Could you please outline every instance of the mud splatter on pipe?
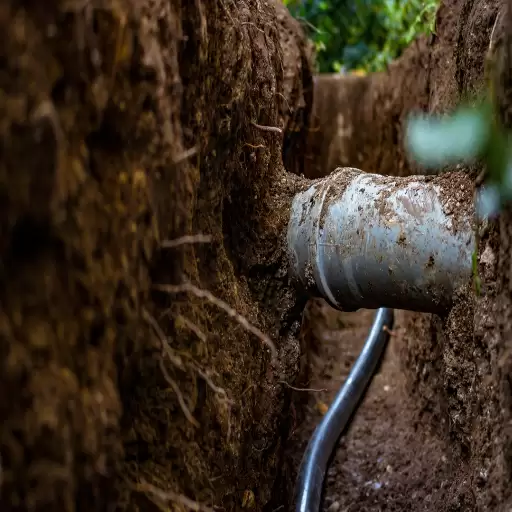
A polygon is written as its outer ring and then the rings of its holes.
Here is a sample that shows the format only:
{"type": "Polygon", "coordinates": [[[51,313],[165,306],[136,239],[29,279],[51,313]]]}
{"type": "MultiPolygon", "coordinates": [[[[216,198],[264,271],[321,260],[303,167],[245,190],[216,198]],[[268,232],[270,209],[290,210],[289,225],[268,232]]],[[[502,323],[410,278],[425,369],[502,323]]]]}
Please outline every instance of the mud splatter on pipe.
{"type": "Polygon", "coordinates": [[[475,243],[472,225],[474,208],[472,193],[465,193],[461,201],[453,202],[453,190],[473,190],[470,178],[461,173],[442,179],[420,176],[402,178],[377,175],[350,168],[337,170],[328,177],[314,181],[309,189],[296,195],[293,201],[287,236],[287,241],[292,275],[310,295],[323,297],[337,310],[352,311],[360,308],[375,309],[384,307],[423,312],[441,313],[451,307],[454,290],[470,282],[472,275],[472,259],[475,243]]]}

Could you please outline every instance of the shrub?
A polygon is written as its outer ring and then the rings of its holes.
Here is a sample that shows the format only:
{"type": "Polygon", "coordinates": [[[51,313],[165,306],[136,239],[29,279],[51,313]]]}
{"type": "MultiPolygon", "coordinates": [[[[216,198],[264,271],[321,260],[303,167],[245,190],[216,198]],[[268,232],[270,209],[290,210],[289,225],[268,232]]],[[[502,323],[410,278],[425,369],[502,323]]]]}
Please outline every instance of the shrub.
{"type": "Polygon", "coordinates": [[[302,21],[315,45],[318,53],[318,71],[323,72],[338,72],[342,70],[381,71],[407,47],[419,34],[433,32],[435,15],[439,0],[284,0],[290,11],[298,20],[302,21]]]}

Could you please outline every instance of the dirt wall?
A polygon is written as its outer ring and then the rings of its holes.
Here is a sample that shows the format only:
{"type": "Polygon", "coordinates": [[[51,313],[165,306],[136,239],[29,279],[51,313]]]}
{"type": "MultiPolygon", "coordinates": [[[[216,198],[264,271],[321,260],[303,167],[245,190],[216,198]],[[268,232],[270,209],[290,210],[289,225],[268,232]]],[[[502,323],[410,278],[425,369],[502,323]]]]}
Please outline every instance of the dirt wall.
{"type": "MultiPolygon", "coordinates": [[[[449,448],[452,467],[448,489],[433,490],[431,510],[508,510],[512,503],[510,484],[512,447],[510,429],[511,405],[510,368],[510,253],[509,212],[505,212],[498,223],[490,221],[479,226],[479,272],[483,285],[479,296],[471,285],[458,296],[456,305],[446,317],[403,313],[400,345],[402,368],[406,375],[407,392],[417,407],[415,421],[431,430],[449,448]]],[[[339,165],[354,165],[367,171],[402,175],[422,171],[406,160],[403,148],[404,121],[410,111],[418,109],[434,113],[448,112],[460,101],[473,97],[483,90],[494,91],[502,120],[510,126],[510,93],[512,89],[510,47],[511,21],[507,18],[506,3],[490,0],[445,0],[437,13],[435,34],[414,46],[385,73],[363,77],[320,77],[315,79],[313,118],[321,128],[309,136],[309,176],[322,176],[339,165]]],[[[476,179],[483,168],[476,166],[465,169],[476,179]]],[[[381,491],[380,498],[374,497],[375,508],[385,497],[381,491]]]]}
{"type": "Polygon", "coordinates": [[[365,76],[334,74],[317,75],[314,79],[313,106],[304,175],[311,178],[323,177],[328,170],[340,167],[354,167],[377,173],[403,176],[413,173],[414,166],[406,159],[402,149],[404,138],[404,122],[410,112],[427,110],[429,94],[429,76],[430,42],[422,38],[408,48],[400,59],[392,63],[386,72],[369,74],[365,76]]]}
{"type": "MultiPolygon", "coordinates": [[[[409,332],[405,337],[404,362],[409,374],[410,392],[418,396],[428,419],[436,430],[449,439],[451,448],[461,459],[460,477],[452,485],[451,507],[463,502],[468,510],[507,510],[511,503],[510,480],[510,438],[507,432],[510,412],[508,376],[502,371],[503,357],[507,358],[507,338],[499,324],[511,313],[500,307],[502,296],[511,293],[503,284],[503,271],[498,268],[512,257],[505,248],[508,244],[497,223],[487,222],[477,227],[479,234],[479,273],[483,283],[482,292],[478,295],[472,286],[461,292],[458,302],[446,318],[409,315],[409,332]]],[[[437,17],[437,36],[432,49],[432,84],[428,110],[435,112],[447,112],[459,101],[473,97],[483,90],[493,90],[493,81],[509,90],[512,82],[495,82],[493,60],[501,51],[501,40],[512,30],[512,25],[504,23],[505,5],[500,2],[445,2],[437,17]]],[[[476,177],[482,168],[467,169],[476,177]]]]}
{"type": "Polygon", "coordinates": [[[286,416],[291,382],[298,371],[300,351],[295,336],[301,309],[287,285],[282,240],[288,202],[299,184],[284,174],[283,147],[299,149],[310,109],[311,54],[300,27],[278,2],[212,0],[182,1],[9,1],[0,6],[0,272],[0,448],[2,473],[1,510],[153,510],[154,504],[183,508],[188,499],[237,511],[245,502],[259,511],[267,501],[281,455],[281,440],[290,425],[286,416]],[[278,357],[272,363],[269,337],[278,357]],[[193,285],[179,288],[185,279],[193,285]]]}

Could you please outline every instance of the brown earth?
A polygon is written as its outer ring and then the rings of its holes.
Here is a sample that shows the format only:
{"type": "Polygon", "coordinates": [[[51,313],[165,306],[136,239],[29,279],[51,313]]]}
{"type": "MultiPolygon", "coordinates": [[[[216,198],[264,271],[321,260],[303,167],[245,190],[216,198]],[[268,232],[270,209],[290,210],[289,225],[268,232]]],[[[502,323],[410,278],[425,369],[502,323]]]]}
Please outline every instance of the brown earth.
{"type": "Polygon", "coordinates": [[[300,366],[297,333],[302,308],[288,286],[282,241],[290,199],[301,180],[285,176],[282,160],[283,145],[299,151],[306,138],[300,134],[310,110],[311,53],[301,29],[279,3],[219,0],[145,0],[54,0],[46,2],[8,0],[0,5],[0,190],[2,214],[0,218],[0,396],[1,510],[151,510],[165,502],[180,511],[189,499],[238,511],[244,498],[259,508],[267,501],[282,454],[281,441],[288,428],[289,386],[300,366]],[[199,234],[211,235],[210,243],[191,243],[178,237],[199,234]],[[184,279],[194,286],[155,290],[155,284],[182,284],[184,279]],[[272,364],[266,335],[276,344],[277,358],[272,364]]]}
{"type": "MultiPolygon", "coordinates": [[[[395,324],[386,355],[368,390],[363,403],[341,442],[328,471],[323,510],[348,512],[385,510],[394,511],[450,510],[454,476],[464,475],[465,464],[452,453],[451,444],[423,423],[413,396],[408,393],[401,358],[402,338],[404,330],[403,315],[400,311],[395,318],[395,324]]],[[[323,312],[323,322],[318,322],[315,333],[320,336],[316,359],[308,386],[318,391],[308,393],[308,419],[294,432],[293,437],[302,450],[297,450],[296,463],[318,421],[348,374],[363,345],[373,318],[373,312],[367,310],[354,313],[335,314],[332,310],[323,312]]]]}
{"type": "MultiPolygon", "coordinates": [[[[445,0],[438,13],[436,35],[415,44],[385,73],[359,78],[312,78],[312,53],[300,27],[277,0],[193,0],[53,0],[45,2],[7,0],[0,5],[0,387],[1,510],[138,510],[203,508],[188,499],[226,510],[280,510],[288,504],[298,461],[314,424],[346,374],[365,337],[370,320],[368,312],[339,316],[317,300],[308,306],[299,342],[298,333],[303,301],[288,286],[283,238],[290,198],[305,182],[284,172],[319,176],[345,164],[369,171],[403,175],[421,171],[408,162],[403,151],[404,121],[411,110],[444,112],[482,88],[486,56],[491,55],[491,78],[502,120],[510,125],[512,22],[505,14],[498,20],[489,46],[498,12],[506,13],[497,0],[445,0]],[[197,233],[212,236],[208,243],[179,239],[197,233]],[[294,391],[291,386],[326,387],[325,393],[294,391]],[[277,348],[272,362],[269,337],[277,348]]],[[[511,507],[512,431],[510,256],[510,211],[498,223],[481,227],[479,268],[484,293],[465,290],[447,317],[401,313],[388,357],[348,435],[338,449],[328,482],[324,507],[333,510],[427,510],[507,510],[511,507]]]]}
{"type": "Polygon", "coordinates": [[[428,80],[430,49],[426,41],[422,38],[406,50],[401,58],[391,64],[386,72],[370,74],[366,76],[348,75],[319,75],[314,78],[313,108],[304,175],[310,178],[318,178],[338,167],[355,167],[370,172],[401,176],[411,174],[411,164],[406,159],[402,149],[404,137],[403,123],[410,112],[426,110],[428,103],[428,80]]]}

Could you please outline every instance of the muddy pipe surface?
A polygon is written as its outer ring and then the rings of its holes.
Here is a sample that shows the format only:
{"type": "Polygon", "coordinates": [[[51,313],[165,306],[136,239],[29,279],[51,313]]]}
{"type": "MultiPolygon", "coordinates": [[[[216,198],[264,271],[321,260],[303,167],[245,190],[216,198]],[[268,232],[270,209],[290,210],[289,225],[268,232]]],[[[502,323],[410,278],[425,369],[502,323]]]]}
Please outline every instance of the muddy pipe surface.
{"type": "MultiPolygon", "coordinates": [[[[450,177],[443,180],[421,176],[401,178],[369,174],[356,169],[346,168],[337,170],[328,177],[314,181],[309,189],[296,195],[293,201],[287,235],[288,250],[292,277],[311,295],[323,297],[336,309],[350,312],[361,308],[372,309],[384,307],[414,311],[440,313],[451,307],[454,290],[470,282],[472,274],[472,256],[475,245],[473,229],[473,198],[471,192],[453,207],[453,189],[446,185],[450,177]]],[[[459,173],[453,177],[455,187],[473,189],[469,178],[459,173]]]]}

